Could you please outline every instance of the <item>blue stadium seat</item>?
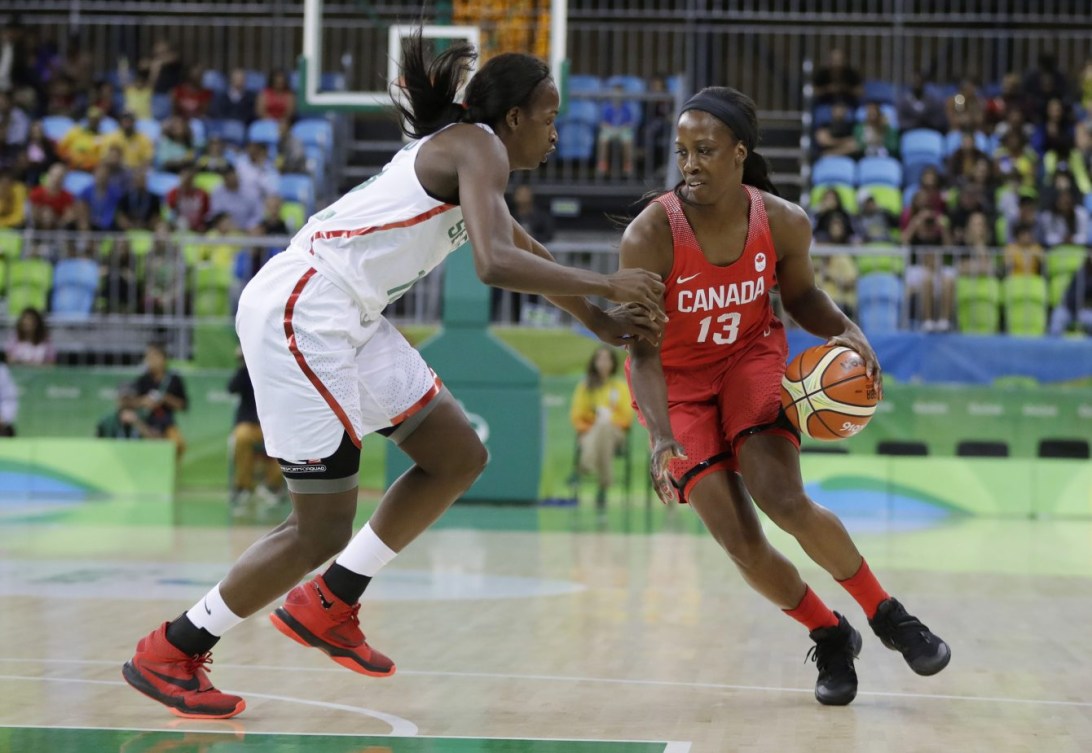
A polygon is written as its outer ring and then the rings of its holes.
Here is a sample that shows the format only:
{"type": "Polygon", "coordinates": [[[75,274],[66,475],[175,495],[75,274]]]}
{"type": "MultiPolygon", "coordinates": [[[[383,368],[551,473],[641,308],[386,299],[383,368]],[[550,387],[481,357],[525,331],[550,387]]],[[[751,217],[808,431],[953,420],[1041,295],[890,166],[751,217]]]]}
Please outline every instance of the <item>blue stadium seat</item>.
{"type": "Polygon", "coordinates": [[[831,105],[817,105],[812,112],[812,126],[816,129],[829,125],[832,121],[832,113],[833,109],[831,105]]]}
{"type": "MultiPolygon", "coordinates": [[[[116,132],[119,127],[118,123],[113,117],[105,116],[100,119],[99,128],[99,134],[104,135],[110,134],[116,132]]],[[[87,122],[86,117],[80,121],[80,126],[86,126],[87,122]]]]}
{"type": "MultiPolygon", "coordinates": [[[[914,183],[906,185],[903,191],[903,207],[909,207],[915,194],[917,193],[919,187],[916,181],[914,183]]],[[[920,173],[918,173],[918,177],[920,180],[920,173]]]]}
{"type": "MultiPolygon", "coordinates": [[[[947,132],[944,138],[944,156],[947,157],[960,148],[962,137],[962,132],[957,130],[947,132]]],[[[975,147],[989,155],[992,154],[990,140],[983,132],[975,131],[974,133],[975,147]]]]}
{"type": "Polygon", "coordinates": [[[839,183],[855,185],[856,164],[851,158],[845,156],[825,156],[813,163],[811,179],[813,185],[828,183],[839,183]]]}
{"type": "Polygon", "coordinates": [[[600,122],[600,109],[598,104],[594,101],[582,99],[573,99],[568,104],[568,109],[564,116],[566,120],[581,122],[594,126],[600,122]]]}
{"type": "Polygon", "coordinates": [[[83,191],[94,183],[94,178],[91,173],[79,170],[69,170],[65,175],[63,182],[64,189],[74,196],[78,198],[83,191]]]}
{"type": "Polygon", "coordinates": [[[308,212],[313,211],[315,202],[314,187],[311,176],[300,174],[285,174],[280,176],[278,191],[283,200],[302,203],[308,212]]]}
{"type": "Polygon", "coordinates": [[[666,90],[670,93],[674,95],[678,94],[682,90],[685,85],[685,77],[681,74],[666,77],[665,82],[666,90]]]}
{"type": "Polygon", "coordinates": [[[164,120],[172,114],[173,106],[170,94],[152,94],[151,110],[152,118],[159,121],[164,120]]]}
{"type": "Polygon", "coordinates": [[[568,78],[568,91],[570,95],[585,94],[597,94],[603,89],[603,85],[599,77],[593,75],[579,74],[571,74],[568,78]]]}
{"type": "Polygon", "coordinates": [[[264,72],[252,70],[247,70],[245,74],[245,90],[252,92],[258,92],[266,87],[267,77],[264,72]]]}
{"type": "Polygon", "coordinates": [[[216,93],[223,92],[226,88],[226,80],[224,76],[220,71],[213,69],[208,69],[203,72],[201,83],[202,87],[216,93]]]}
{"type": "Polygon", "coordinates": [[[583,120],[567,117],[558,119],[556,125],[558,132],[557,154],[559,159],[568,160],[590,160],[595,152],[596,138],[595,126],[583,120]]]}
{"type": "Polygon", "coordinates": [[[611,89],[616,86],[621,86],[626,93],[643,93],[647,91],[647,83],[642,77],[629,75],[615,75],[608,78],[605,83],[607,89],[611,89]]]}
{"type": "Polygon", "coordinates": [[[138,119],[135,124],[135,130],[145,136],[154,143],[158,140],[161,132],[161,127],[158,121],[151,119],[138,119]]]}
{"type": "Polygon", "coordinates": [[[320,91],[342,91],[346,89],[346,80],[344,74],[340,72],[325,72],[320,75],[320,91]]]}
{"type": "Polygon", "coordinates": [[[900,142],[900,153],[904,162],[913,157],[922,156],[934,158],[938,161],[942,158],[944,151],[944,137],[938,132],[927,129],[913,129],[903,133],[900,142]]]}
{"type": "Polygon", "coordinates": [[[925,93],[944,101],[955,94],[959,88],[958,84],[948,84],[926,83],[924,87],[925,93]]]}
{"type": "Polygon", "coordinates": [[[48,116],[42,119],[43,132],[47,139],[55,142],[60,140],[75,124],[73,120],[66,116],[55,116],[48,116]]]}
{"type": "Polygon", "coordinates": [[[327,152],[318,146],[310,145],[306,145],[304,150],[308,172],[312,175],[315,180],[321,183],[325,176],[327,161],[327,152]]]}
{"type": "Polygon", "coordinates": [[[887,273],[872,273],[860,277],[857,282],[858,302],[858,318],[860,325],[868,336],[898,332],[903,297],[901,280],[893,274],[887,273]]]}
{"type": "Polygon", "coordinates": [[[935,158],[918,157],[913,160],[904,162],[903,167],[903,185],[906,187],[916,187],[920,181],[922,173],[929,167],[941,167],[939,158],[935,158]]]}
{"type": "Polygon", "coordinates": [[[1089,193],[1084,196],[1084,205],[1087,210],[1092,214],[1092,192],[1089,193]]]}
{"type": "Polygon", "coordinates": [[[91,259],[65,259],[57,262],[53,276],[53,288],[51,296],[51,310],[53,315],[73,319],[85,319],[91,314],[98,289],[100,276],[98,264],[91,259]]]}
{"type": "Polygon", "coordinates": [[[228,119],[210,121],[208,128],[208,137],[218,137],[228,144],[243,145],[246,141],[247,128],[245,123],[241,121],[228,119]]]}
{"type": "MultiPolygon", "coordinates": [[[[898,130],[899,125],[898,114],[894,105],[888,104],[881,104],[880,109],[885,117],[887,123],[898,130]]],[[[857,122],[864,122],[866,115],[866,107],[862,104],[855,112],[855,118],[857,122]]]]}
{"type": "Polygon", "coordinates": [[[863,89],[864,102],[876,102],[889,105],[893,105],[897,102],[898,96],[898,89],[894,83],[878,80],[870,80],[864,82],[863,89]]]}
{"type": "Polygon", "coordinates": [[[310,118],[297,121],[291,128],[291,134],[305,146],[320,146],[325,152],[329,153],[332,147],[333,137],[333,129],[331,123],[325,119],[310,118]]]}
{"type": "Polygon", "coordinates": [[[897,159],[889,157],[866,157],[857,162],[857,168],[855,185],[877,183],[902,188],[902,166],[897,159]]]}
{"type": "Polygon", "coordinates": [[[207,142],[207,133],[204,121],[198,118],[191,118],[188,122],[193,140],[193,145],[199,148],[204,147],[207,142]]]}
{"type": "Polygon", "coordinates": [[[250,142],[258,142],[276,146],[279,140],[278,125],[277,121],[270,119],[260,119],[251,123],[247,131],[247,140],[250,142]]]}
{"type": "Polygon", "coordinates": [[[147,190],[151,193],[163,199],[171,190],[177,186],[180,180],[178,176],[172,173],[156,171],[152,171],[147,174],[146,184],[147,190]]]}

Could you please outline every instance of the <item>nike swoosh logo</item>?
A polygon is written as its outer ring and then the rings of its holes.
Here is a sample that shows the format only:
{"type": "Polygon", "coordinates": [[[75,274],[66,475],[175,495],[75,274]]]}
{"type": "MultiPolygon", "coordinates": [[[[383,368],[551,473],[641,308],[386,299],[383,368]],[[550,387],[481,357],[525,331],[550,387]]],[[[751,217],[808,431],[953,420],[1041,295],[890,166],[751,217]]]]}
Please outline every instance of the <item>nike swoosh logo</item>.
{"type": "Polygon", "coordinates": [[[698,273],[687,277],[678,277],[676,281],[678,285],[679,284],[683,284],[695,278],[702,273],[698,273]]]}
{"type": "Polygon", "coordinates": [[[211,611],[207,605],[207,599],[203,599],[203,605],[207,614],[211,616],[211,611]]]}
{"type": "Polygon", "coordinates": [[[200,688],[200,682],[195,676],[185,680],[169,676],[150,669],[145,669],[143,670],[165,682],[172,685],[188,691],[198,691],[200,688]]]}
{"type": "Polygon", "coordinates": [[[319,599],[322,604],[324,609],[329,609],[333,606],[333,602],[326,599],[326,597],[318,586],[319,585],[314,585],[314,589],[318,595],[319,599]]]}

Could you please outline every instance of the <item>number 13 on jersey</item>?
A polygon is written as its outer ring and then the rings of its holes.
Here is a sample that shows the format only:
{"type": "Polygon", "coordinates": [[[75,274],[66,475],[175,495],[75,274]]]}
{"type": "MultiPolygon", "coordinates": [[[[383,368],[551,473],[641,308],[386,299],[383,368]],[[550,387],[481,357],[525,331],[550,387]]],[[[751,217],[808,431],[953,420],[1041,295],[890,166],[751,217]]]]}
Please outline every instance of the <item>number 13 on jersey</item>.
{"type": "MultiPolygon", "coordinates": [[[[712,342],[719,345],[726,345],[735,342],[739,333],[739,324],[742,316],[736,312],[728,312],[715,317],[715,321],[718,326],[712,333],[712,342]]],[[[707,342],[713,328],[714,316],[710,315],[701,320],[697,342],[702,343],[707,342]]]]}

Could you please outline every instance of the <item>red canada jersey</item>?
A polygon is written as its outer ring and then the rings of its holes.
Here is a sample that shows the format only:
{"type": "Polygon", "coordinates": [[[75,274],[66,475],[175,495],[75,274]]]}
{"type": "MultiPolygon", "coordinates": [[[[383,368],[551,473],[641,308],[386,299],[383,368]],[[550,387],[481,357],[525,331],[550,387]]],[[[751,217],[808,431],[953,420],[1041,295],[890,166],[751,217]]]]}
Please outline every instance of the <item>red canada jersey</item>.
{"type": "Polygon", "coordinates": [[[702,251],[677,195],[672,191],[654,199],[666,210],[672,231],[674,258],[669,277],[665,281],[665,311],[669,318],[661,346],[661,362],[665,368],[682,368],[710,364],[730,357],[746,348],[755,338],[769,336],[771,327],[780,328],[771,306],[769,292],[776,283],[776,254],[761,193],[758,189],[744,184],[750,200],[747,238],[741,256],[730,264],[721,267],[710,263],[702,251]]]}

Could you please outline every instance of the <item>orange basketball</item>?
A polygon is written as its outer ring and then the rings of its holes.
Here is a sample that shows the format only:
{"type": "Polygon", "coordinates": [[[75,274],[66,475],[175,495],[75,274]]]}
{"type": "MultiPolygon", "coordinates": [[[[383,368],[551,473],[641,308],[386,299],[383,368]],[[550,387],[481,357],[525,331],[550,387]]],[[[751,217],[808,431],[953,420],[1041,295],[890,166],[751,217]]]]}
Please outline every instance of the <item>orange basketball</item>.
{"type": "Polygon", "coordinates": [[[803,435],[818,440],[837,440],[853,436],[862,430],[874,413],[878,400],[877,389],[867,375],[864,359],[856,351],[840,346],[819,345],[806,349],[789,362],[782,380],[781,402],[787,416],[803,435]]]}

